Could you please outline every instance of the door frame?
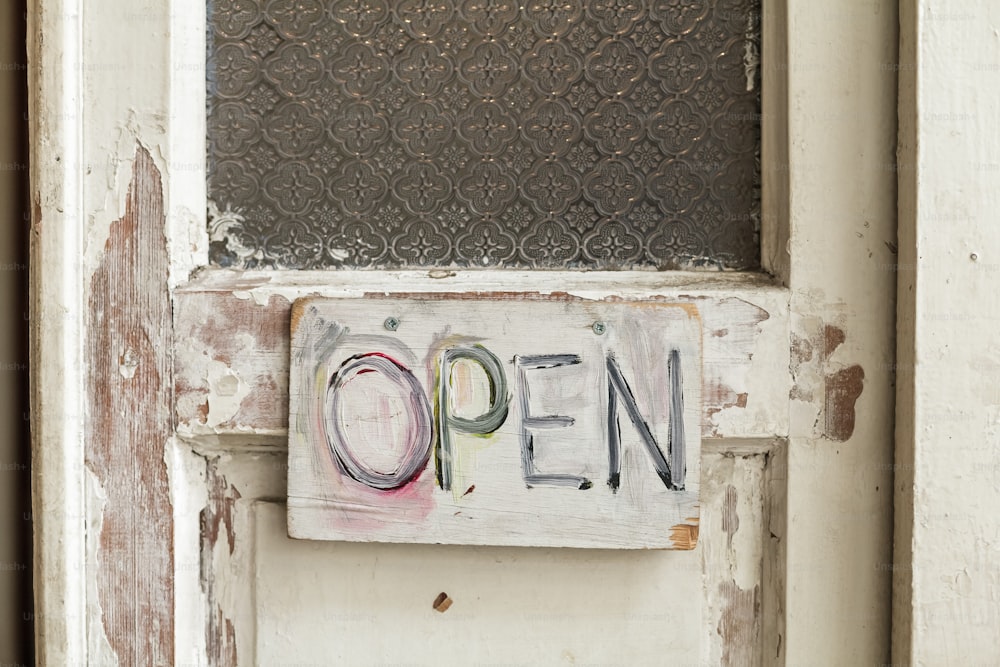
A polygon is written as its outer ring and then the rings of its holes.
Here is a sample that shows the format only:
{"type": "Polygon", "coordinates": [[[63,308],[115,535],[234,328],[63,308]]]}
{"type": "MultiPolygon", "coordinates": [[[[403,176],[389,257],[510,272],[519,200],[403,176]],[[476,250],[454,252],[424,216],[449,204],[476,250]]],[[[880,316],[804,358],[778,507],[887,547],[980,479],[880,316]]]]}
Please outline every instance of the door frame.
{"type": "MultiPolygon", "coordinates": [[[[892,561],[892,424],[896,274],[895,160],[895,85],[896,3],[873,0],[842,10],[794,0],[764,0],[763,216],[762,260],[773,276],[691,273],[546,274],[546,287],[596,296],[683,294],[768,305],[769,326],[752,345],[749,375],[775,379],[758,412],[729,411],[710,445],[731,452],[750,446],[768,452],[777,437],[786,458],[785,518],[766,557],[774,591],[770,645],[790,664],[812,662],[817,655],[838,656],[834,662],[888,662],[891,575],[879,567],[892,561]],[[753,353],[774,348],[776,340],[787,350],[784,359],[753,353]],[[779,408],[771,400],[784,391],[790,396],[779,408]]],[[[127,215],[130,185],[147,178],[161,181],[170,290],[193,291],[220,278],[206,264],[204,140],[204,2],[172,0],[150,8],[119,0],[32,0],[28,14],[33,217],[31,295],[33,475],[37,644],[41,663],[84,664],[97,658],[93,635],[103,624],[97,589],[102,567],[94,529],[105,517],[105,491],[86,461],[93,444],[92,359],[85,344],[93,335],[93,277],[104,261],[113,228],[127,215]]],[[[490,285],[538,285],[537,275],[463,271],[446,285],[422,271],[345,275],[336,290],[354,293],[408,290],[487,291],[490,285]]],[[[250,279],[285,284],[291,292],[313,290],[331,275],[259,273],[250,279]]],[[[179,572],[177,555],[171,601],[197,594],[196,584],[179,572]]],[[[153,459],[171,457],[166,441],[153,459]]],[[[192,529],[180,522],[173,533],[192,529]]]]}

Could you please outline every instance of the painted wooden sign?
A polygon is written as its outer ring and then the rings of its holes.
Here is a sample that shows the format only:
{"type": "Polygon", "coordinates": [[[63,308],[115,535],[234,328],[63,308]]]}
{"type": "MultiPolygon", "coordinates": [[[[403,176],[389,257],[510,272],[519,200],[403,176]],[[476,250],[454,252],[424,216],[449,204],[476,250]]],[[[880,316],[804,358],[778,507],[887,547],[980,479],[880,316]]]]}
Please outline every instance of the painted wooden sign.
{"type": "Polygon", "coordinates": [[[290,383],[288,510],[289,535],[296,538],[366,541],[619,548],[693,548],[697,535],[700,447],[701,325],[693,304],[608,302],[538,298],[468,299],[441,295],[431,299],[300,299],[293,305],[290,383]]]}

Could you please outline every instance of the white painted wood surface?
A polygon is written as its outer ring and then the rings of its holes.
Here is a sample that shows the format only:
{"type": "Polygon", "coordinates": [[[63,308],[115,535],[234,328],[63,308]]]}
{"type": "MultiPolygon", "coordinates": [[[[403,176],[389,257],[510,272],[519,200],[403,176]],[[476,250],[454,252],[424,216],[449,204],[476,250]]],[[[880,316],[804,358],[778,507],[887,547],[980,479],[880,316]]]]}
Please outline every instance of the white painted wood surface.
{"type": "Polygon", "coordinates": [[[292,538],[491,545],[694,549],[699,515],[702,326],[695,304],[613,303],[569,299],[491,298],[415,299],[300,299],[292,308],[289,434],[288,529],[292,538]]]}
{"type": "Polygon", "coordinates": [[[1000,307],[996,295],[1000,264],[1000,139],[996,121],[1000,98],[1000,7],[994,2],[971,1],[907,0],[900,3],[902,38],[900,68],[900,159],[899,352],[897,356],[897,455],[892,467],[896,477],[896,554],[883,567],[894,579],[893,663],[925,666],[951,664],[996,664],[1000,657],[1000,608],[996,603],[1000,590],[1000,523],[1000,450],[997,441],[1000,398],[996,389],[1000,358],[996,330],[1000,307]]]}

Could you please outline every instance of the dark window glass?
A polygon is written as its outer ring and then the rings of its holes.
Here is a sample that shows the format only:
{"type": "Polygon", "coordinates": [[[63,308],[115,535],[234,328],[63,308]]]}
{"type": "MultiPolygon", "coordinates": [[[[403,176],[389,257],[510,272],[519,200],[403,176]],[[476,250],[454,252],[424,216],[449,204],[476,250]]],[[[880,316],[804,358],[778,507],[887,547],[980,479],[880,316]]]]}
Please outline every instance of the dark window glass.
{"type": "Polygon", "coordinates": [[[212,261],[220,266],[298,268],[503,267],[603,269],[756,268],[759,264],[759,0],[328,0],[215,0],[209,3],[208,106],[209,219],[212,261]]]}

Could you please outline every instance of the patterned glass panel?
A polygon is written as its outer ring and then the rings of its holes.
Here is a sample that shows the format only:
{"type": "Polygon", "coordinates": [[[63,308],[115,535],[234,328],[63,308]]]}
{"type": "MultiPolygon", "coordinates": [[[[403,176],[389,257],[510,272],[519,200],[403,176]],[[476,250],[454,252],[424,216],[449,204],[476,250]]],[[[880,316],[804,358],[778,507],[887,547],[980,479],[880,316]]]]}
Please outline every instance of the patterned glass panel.
{"type": "Polygon", "coordinates": [[[759,0],[210,0],[209,5],[208,104],[209,219],[212,261],[217,265],[250,268],[528,267],[598,269],[757,268],[759,249],[759,0]]]}

